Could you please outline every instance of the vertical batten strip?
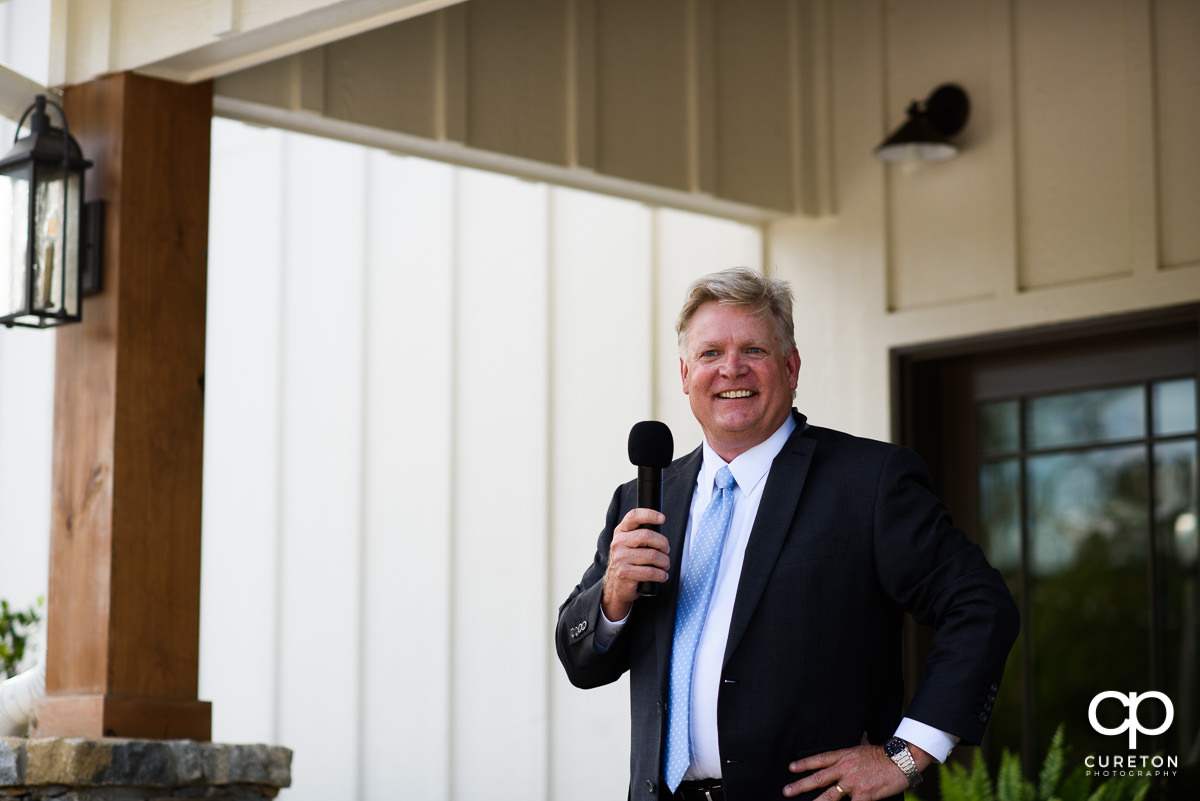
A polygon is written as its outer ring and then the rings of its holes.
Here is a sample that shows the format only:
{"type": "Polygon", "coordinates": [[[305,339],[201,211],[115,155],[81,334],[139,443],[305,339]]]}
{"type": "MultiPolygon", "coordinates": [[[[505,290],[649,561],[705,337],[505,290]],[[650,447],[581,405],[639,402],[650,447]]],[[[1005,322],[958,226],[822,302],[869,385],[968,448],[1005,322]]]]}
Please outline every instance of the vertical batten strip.
{"type": "Polygon", "coordinates": [[[467,142],[468,135],[467,15],[469,11],[465,3],[435,12],[435,61],[433,73],[434,89],[434,138],[441,141],[467,142]]]}
{"type": "Polygon", "coordinates": [[[695,192],[699,190],[699,134],[698,67],[696,63],[697,57],[696,5],[699,0],[686,0],[684,11],[684,55],[685,61],[684,76],[685,84],[684,88],[686,177],[688,191],[695,192]]]}
{"type": "MultiPolygon", "coordinates": [[[[557,441],[555,408],[558,395],[555,390],[554,371],[557,357],[556,346],[558,326],[555,311],[556,289],[558,216],[556,212],[561,190],[548,186],[546,202],[546,262],[544,305],[546,334],[544,338],[545,400],[546,412],[543,463],[546,501],[543,509],[545,617],[540,630],[550,632],[554,630],[556,619],[554,612],[558,603],[554,584],[555,566],[558,551],[554,534],[558,492],[554,459],[557,441]]],[[[554,721],[553,683],[550,678],[557,665],[556,653],[548,648],[544,660],[547,680],[543,684],[543,699],[546,725],[542,728],[548,735],[554,721]]],[[[555,757],[555,737],[546,736],[544,746],[544,798],[550,798],[550,788],[555,786],[554,767],[560,763],[555,757]]],[[[568,0],[569,6],[575,6],[574,0],[568,0]]]]}
{"type": "MultiPolygon", "coordinates": [[[[893,196],[892,183],[895,178],[895,168],[886,164],[874,166],[881,176],[879,199],[880,216],[878,226],[871,226],[880,232],[879,243],[881,259],[876,262],[867,258],[866,264],[878,263],[881,267],[879,281],[870,281],[867,285],[877,287],[879,295],[873,307],[884,312],[894,312],[898,309],[897,290],[895,227],[895,216],[890,200],[893,196]]],[[[891,130],[891,107],[894,101],[888,90],[888,70],[890,58],[888,11],[877,4],[864,9],[864,40],[877,43],[878,62],[867,65],[866,74],[875,76],[878,93],[880,117],[874,127],[880,139],[891,130]]]]}
{"type": "MultiPolygon", "coordinates": [[[[285,403],[287,376],[288,311],[287,294],[288,271],[281,268],[277,287],[279,315],[278,322],[276,389],[277,412],[275,416],[275,533],[273,637],[272,732],[272,742],[283,743],[283,631],[285,542],[284,529],[285,490],[287,475],[287,461],[285,457],[285,443],[287,408],[285,403]]],[[[278,191],[280,208],[278,237],[281,266],[291,262],[291,239],[286,221],[291,218],[290,205],[293,172],[289,169],[293,137],[281,134],[282,141],[278,153],[280,176],[278,191]]]]}
{"type": "Polygon", "coordinates": [[[446,779],[447,799],[457,799],[459,789],[456,777],[459,759],[455,749],[457,710],[457,697],[454,677],[457,654],[456,637],[452,634],[458,628],[460,611],[457,599],[457,571],[459,532],[458,507],[461,469],[459,456],[460,393],[459,366],[462,360],[461,331],[461,295],[463,212],[462,170],[454,167],[452,176],[450,270],[450,341],[447,346],[452,359],[449,377],[449,396],[455,412],[450,422],[448,447],[449,485],[447,511],[447,534],[449,539],[444,580],[446,591],[444,601],[451,632],[446,641],[446,661],[449,677],[447,684],[446,709],[447,720],[445,749],[447,774],[446,779]]]}
{"type": "Polygon", "coordinates": [[[211,0],[211,32],[213,36],[219,37],[228,35],[237,31],[236,18],[236,6],[237,0],[211,0]]]}
{"type": "Polygon", "coordinates": [[[357,579],[355,583],[357,622],[356,641],[356,671],[354,774],[353,784],[357,801],[365,801],[367,785],[366,764],[367,723],[366,714],[368,670],[367,632],[368,626],[368,604],[369,524],[370,516],[368,490],[370,409],[372,340],[371,334],[372,314],[371,214],[374,171],[371,167],[372,151],[361,147],[359,154],[362,164],[362,180],[359,192],[364,213],[360,217],[359,236],[363,244],[362,255],[358,268],[361,272],[359,310],[360,342],[359,354],[360,370],[358,447],[359,451],[358,510],[358,550],[357,579]]]}
{"type": "Polygon", "coordinates": [[[292,106],[294,110],[309,112],[322,116],[326,113],[325,93],[326,89],[326,48],[320,47],[293,56],[291,60],[293,75],[293,81],[291,94],[292,106]]]}
{"type": "Polygon", "coordinates": [[[578,42],[579,35],[577,18],[578,12],[578,0],[565,0],[564,29],[564,95],[565,117],[563,129],[566,167],[578,167],[579,131],[578,42]]]}
{"type": "Polygon", "coordinates": [[[1130,269],[1134,275],[1152,276],[1159,271],[1159,213],[1157,183],[1156,90],[1154,55],[1154,24],[1151,0],[1141,0],[1124,4],[1128,49],[1129,157],[1130,269]]]}
{"type": "Polygon", "coordinates": [[[444,11],[434,12],[434,31],[432,75],[433,91],[433,138],[439,142],[447,139],[447,68],[446,19],[444,11]]]}
{"type": "Polygon", "coordinates": [[[808,180],[813,205],[803,210],[811,216],[832,216],[837,212],[834,151],[832,88],[831,41],[828,0],[808,0],[808,35],[800,40],[812,54],[809,65],[807,102],[803,104],[809,117],[808,131],[811,150],[807,156],[811,165],[808,180]]]}
{"type": "Polygon", "coordinates": [[[690,191],[715,195],[717,191],[716,140],[717,136],[716,115],[716,84],[715,9],[712,0],[688,0],[685,10],[685,45],[687,94],[688,182],[690,191]]]}
{"type": "Polygon", "coordinates": [[[566,28],[567,76],[566,84],[567,110],[567,166],[589,169],[596,169],[597,48],[596,43],[596,10],[594,0],[567,0],[566,28]]]}
{"type": "Polygon", "coordinates": [[[991,240],[993,291],[996,298],[1012,298],[1020,292],[1020,258],[1017,198],[1018,169],[1015,132],[1017,109],[1015,101],[1015,27],[1013,23],[1014,10],[1011,0],[987,5],[990,42],[989,79],[988,87],[991,97],[986,100],[994,115],[988,134],[994,152],[991,159],[993,219],[991,240]]]}
{"type": "Polygon", "coordinates": [[[813,177],[815,170],[815,157],[810,109],[809,68],[811,49],[805,46],[811,36],[811,3],[805,3],[801,9],[802,0],[790,0],[787,5],[789,92],[789,120],[792,132],[790,139],[791,157],[792,209],[794,213],[812,215],[817,205],[813,177]]]}
{"type": "MultiPolygon", "coordinates": [[[[553,305],[554,245],[556,238],[555,189],[543,183],[540,191],[544,224],[541,285],[542,327],[540,334],[543,343],[541,371],[543,375],[544,391],[541,418],[543,424],[541,470],[542,499],[541,535],[543,548],[542,569],[543,592],[538,632],[553,632],[555,623],[553,578],[554,555],[552,528],[554,509],[554,471],[550,468],[554,445],[553,413],[554,390],[552,371],[555,338],[553,305]]],[[[541,672],[539,684],[541,695],[540,725],[536,726],[537,735],[541,739],[536,752],[542,756],[541,770],[536,771],[538,784],[535,797],[541,801],[550,801],[550,772],[551,672],[557,653],[550,646],[550,636],[540,636],[537,641],[542,649],[541,672]]]]}
{"type": "Polygon", "coordinates": [[[662,294],[662,273],[661,220],[662,210],[658,207],[650,207],[650,262],[647,283],[649,294],[649,341],[656,344],[650,349],[650,356],[648,360],[648,374],[645,378],[650,391],[649,403],[653,419],[663,420],[662,395],[659,386],[662,363],[661,353],[665,351],[664,347],[657,344],[663,328],[659,301],[662,294]]]}
{"type": "MultiPolygon", "coordinates": [[[[69,0],[50,3],[50,33],[48,45],[48,86],[60,86],[66,84],[66,76],[71,71],[70,58],[72,53],[69,23],[73,3],[69,0]]],[[[5,12],[10,12],[12,6],[5,3],[5,12]]]]}

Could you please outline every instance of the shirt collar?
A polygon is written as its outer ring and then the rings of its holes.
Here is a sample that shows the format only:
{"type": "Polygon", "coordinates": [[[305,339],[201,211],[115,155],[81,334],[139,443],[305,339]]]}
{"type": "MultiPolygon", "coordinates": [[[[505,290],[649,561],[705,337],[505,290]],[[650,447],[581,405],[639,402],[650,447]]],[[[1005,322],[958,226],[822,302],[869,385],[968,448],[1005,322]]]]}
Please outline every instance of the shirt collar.
{"type": "Polygon", "coordinates": [[[742,453],[728,464],[712,449],[706,439],[703,444],[703,463],[698,479],[698,486],[703,496],[711,496],[716,474],[723,466],[728,465],[738,487],[744,497],[753,495],[760,489],[771,465],[796,427],[796,422],[793,415],[789,414],[779,428],[766,440],[742,453]]]}

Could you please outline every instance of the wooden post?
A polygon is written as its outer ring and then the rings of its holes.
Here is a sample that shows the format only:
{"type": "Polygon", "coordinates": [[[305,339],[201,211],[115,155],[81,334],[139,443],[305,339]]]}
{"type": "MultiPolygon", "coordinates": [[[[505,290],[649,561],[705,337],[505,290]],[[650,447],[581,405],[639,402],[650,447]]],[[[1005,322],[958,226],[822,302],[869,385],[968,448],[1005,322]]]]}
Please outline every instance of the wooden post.
{"type": "Polygon", "coordinates": [[[48,609],[47,695],[35,708],[34,736],[211,739],[211,704],[197,700],[206,273],[212,84],[181,85],[122,72],[67,89],[63,103],[71,131],[94,166],[86,175],[88,198],[106,200],[104,291],[84,302],[84,323],[58,329],[53,454],[53,501],[48,609]]]}

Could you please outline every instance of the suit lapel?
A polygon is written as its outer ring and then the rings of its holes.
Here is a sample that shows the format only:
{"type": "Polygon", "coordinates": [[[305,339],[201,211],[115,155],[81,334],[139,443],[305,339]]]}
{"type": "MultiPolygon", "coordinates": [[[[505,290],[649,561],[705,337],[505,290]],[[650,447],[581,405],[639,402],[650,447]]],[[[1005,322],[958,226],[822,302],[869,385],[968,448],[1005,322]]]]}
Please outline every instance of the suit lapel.
{"type": "Polygon", "coordinates": [[[663,498],[663,512],[666,518],[662,531],[669,541],[671,566],[668,579],[660,591],[655,608],[655,626],[658,667],[660,682],[664,692],[669,671],[671,646],[686,528],[695,486],[702,462],[702,446],[669,467],[664,475],[663,498]]]}
{"type": "Polygon", "coordinates": [[[794,412],[797,418],[797,427],[773,462],[747,546],[732,615],[724,659],[726,664],[747,628],[783,545],[792,528],[792,523],[811,462],[816,442],[807,430],[804,416],[794,412]]]}

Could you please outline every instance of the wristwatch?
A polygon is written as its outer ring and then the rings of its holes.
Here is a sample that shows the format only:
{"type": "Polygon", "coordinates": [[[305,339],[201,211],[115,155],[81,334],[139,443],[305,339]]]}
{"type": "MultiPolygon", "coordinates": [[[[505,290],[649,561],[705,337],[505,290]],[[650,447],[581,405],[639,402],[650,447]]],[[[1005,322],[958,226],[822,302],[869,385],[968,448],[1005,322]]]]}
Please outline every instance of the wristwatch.
{"type": "Polygon", "coordinates": [[[906,741],[899,737],[893,737],[884,746],[884,752],[904,773],[908,779],[910,788],[915,787],[921,782],[923,778],[918,768],[906,741]]]}

